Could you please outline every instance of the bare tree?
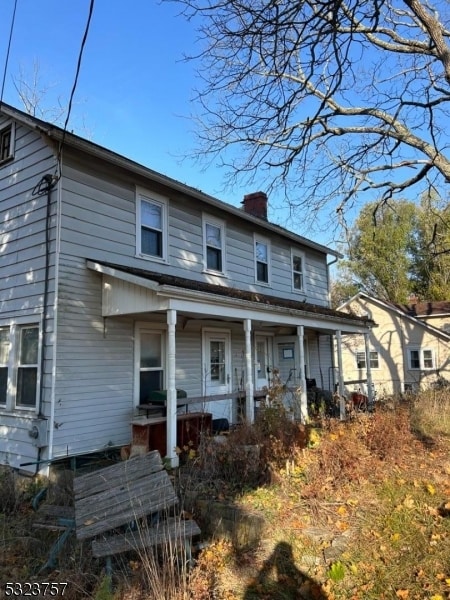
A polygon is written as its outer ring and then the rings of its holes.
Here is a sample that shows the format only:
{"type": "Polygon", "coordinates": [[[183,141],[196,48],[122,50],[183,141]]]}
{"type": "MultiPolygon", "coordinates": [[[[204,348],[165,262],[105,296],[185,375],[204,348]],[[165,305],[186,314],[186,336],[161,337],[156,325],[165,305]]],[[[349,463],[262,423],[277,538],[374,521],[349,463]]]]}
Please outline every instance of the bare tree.
{"type": "Polygon", "coordinates": [[[228,167],[231,181],[236,177],[248,179],[264,177],[269,190],[281,186],[287,194],[291,208],[308,208],[310,216],[326,206],[343,217],[359,198],[384,201],[413,188],[417,198],[426,189],[436,187],[444,197],[443,186],[450,181],[449,129],[450,83],[450,15],[448,0],[436,0],[434,5],[424,0],[177,0],[183,7],[183,13],[190,19],[197,19],[202,49],[196,59],[201,61],[199,71],[203,82],[197,94],[202,107],[199,151],[206,156],[220,156],[228,167]]]}
{"type": "Polygon", "coordinates": [[[65,113],[67,109],[66,104],[58,97],[55,104],[50,108],[46,108],[45,103],[52,88],[56,87],[56,84],[52,84],[42,83],[41,70],[40,64],[38,60],[34,60],[31,73],[26,72],[24,66],[20,65],[18,75],[13,77],[13,83],[20,100],[24,107],[25,112],[33,116],[56,124],[62,122],[65,113]]]}

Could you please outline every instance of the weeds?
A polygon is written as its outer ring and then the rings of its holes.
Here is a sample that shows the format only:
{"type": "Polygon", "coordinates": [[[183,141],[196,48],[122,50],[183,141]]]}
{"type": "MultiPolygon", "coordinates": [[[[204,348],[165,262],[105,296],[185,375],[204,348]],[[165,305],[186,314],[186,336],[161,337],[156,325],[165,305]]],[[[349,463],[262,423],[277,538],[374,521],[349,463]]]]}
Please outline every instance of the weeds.
{"type": "Polygon", "coordinates": [[[450,388],[444,389],[434,389],[421,392],[411,403],[411,425],[413,430],[424,439],[428,439],[443,436],[450,437],[450,388]]]}
{"type": "MultiPolygon", "coordinates": [[[[315,429],[298,425],[275,397],[270,399],[253,426],[244,425],[217,439],[204,438],[195,454],[187,446],[184,466],[177,472],[185,490],[211,500],[221,499],[243,514],[258,515],[265,522],[255,546],[241,551],[225,539],[208,540],[190,569],[185,547],[168,541],[157,551],[138,551],[127,553],[115,561],[113,593],[104,577],[102,562],[92,560],[89,547],[73,542],[63,554],[57,571],[48,575],[54,581],[69,581],[65,597],[104,600],[238,600],[306,597],[339,600],[442,599],[450,597],[450,463],[448,451],[450,443],[450,395],[448,390],[433,390],[407,402],[394,402],[389,409],[358,415],[349,423],[328,419],[315,429]],[[287,551],[274,554],[276,546],[287,551]],[[336,538],[347,543],[339,547],[336,538]]],[[[29,499],[42,483],[18,487],[14,473],[5,471],[0,475],[0,579],[31,581],[51,542],[31,529],[29,499]]],[[[64,477],[59,479],[61,489],[49,490],[50,499],[70,503],[64,477]]]]}

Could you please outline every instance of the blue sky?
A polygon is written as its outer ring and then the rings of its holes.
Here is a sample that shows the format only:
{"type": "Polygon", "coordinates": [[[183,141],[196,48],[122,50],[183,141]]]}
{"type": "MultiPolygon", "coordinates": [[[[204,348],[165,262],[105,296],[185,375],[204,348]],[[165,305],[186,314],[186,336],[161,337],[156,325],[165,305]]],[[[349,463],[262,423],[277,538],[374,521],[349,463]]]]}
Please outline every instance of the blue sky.
{"type": "MultiPolygon", "coordinates": [[[[252,189],[224,190],[224,171],[214,164],[205,169],[198,161],[181,157],[191,154],[195,146],[194,122],[187,117],[197,108],[193,101],[196,82],[195,64],[183,60],[183,56],[197,50],[195,26],[178,14],[180,7],[168,1],[146,0],[96,0],[68,128],[76,133],[158,171],[239,207],[244,194],[258,190],[257,182],[252,189]]],[[[34,64],[39,63],[40,84],[48,89],[43,98],[43,105],[50,108],[56,106],[59,98],[66,107],[75,77],[77,59],[89,9],[89,0],[17,0],[17,8],[3,96],[5,102],[23,109],[13,83],[22,71],[28,80],[32,79],[34,64]]],[[[0,74],[3,78],[14,0],[0,0],[0,74]]],[[[268,216],[271,221],[284,224],[285,211],[272,209],[268,216]]],[[[324,235],[313,236],[315,240],[325,244],[331,241],[324,235]]],[[[277,198],[270,198],[272,207],[277,203],[277,198]]],[[[298,233],[309,236],[307,232],[298,229],[298,233]]]]}

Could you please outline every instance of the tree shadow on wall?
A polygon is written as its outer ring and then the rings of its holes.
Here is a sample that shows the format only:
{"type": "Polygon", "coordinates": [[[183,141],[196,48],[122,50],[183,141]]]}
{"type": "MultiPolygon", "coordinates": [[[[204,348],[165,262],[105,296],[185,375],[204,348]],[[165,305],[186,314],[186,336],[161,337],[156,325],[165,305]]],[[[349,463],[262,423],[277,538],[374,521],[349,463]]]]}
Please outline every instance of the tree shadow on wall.
{"type": "Polygon", "coordinates": [[[291,545],[286,542],[279,542],[270,556],[264,563],[256,578],[247,588],[243,600],[257,600],[263,598],[269,600],[326,600],[327,596],[320,585],[296,567],[291,545]]]}

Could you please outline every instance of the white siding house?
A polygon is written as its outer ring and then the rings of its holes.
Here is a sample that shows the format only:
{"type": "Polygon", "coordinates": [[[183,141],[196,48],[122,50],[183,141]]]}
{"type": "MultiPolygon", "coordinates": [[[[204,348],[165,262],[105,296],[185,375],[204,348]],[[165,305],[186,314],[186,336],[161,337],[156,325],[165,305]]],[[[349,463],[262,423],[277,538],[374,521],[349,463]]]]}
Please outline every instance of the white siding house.
{"type": "Polygon", "coordinates": [[[120,447],[131,442],[131,424],[151,391],[165,390],[167,401],[167,456],[175,463],[177,390],[185,390],[188,399],[198,399],[188,409],[207,408],[214,418],[238,419],[236,393],[245,393],[245,418],[253,420],[255,391],[268,385],[277,367],[282,379],[302,388],[302,418],[306,417],[306,378],[315,379],[320,388],[333,390],[337,380],[333,357],[333,342],[335,335],[365,333],[371,320],[329,309],[327,260],[338,253],[267,221],[267,197],[261,192],[246,195],[240,210],[83,139],[3,104],[0,108],[0,135],[5,149],[0,158],[0,463],[34,473],[60,458],[120,447]]]}

